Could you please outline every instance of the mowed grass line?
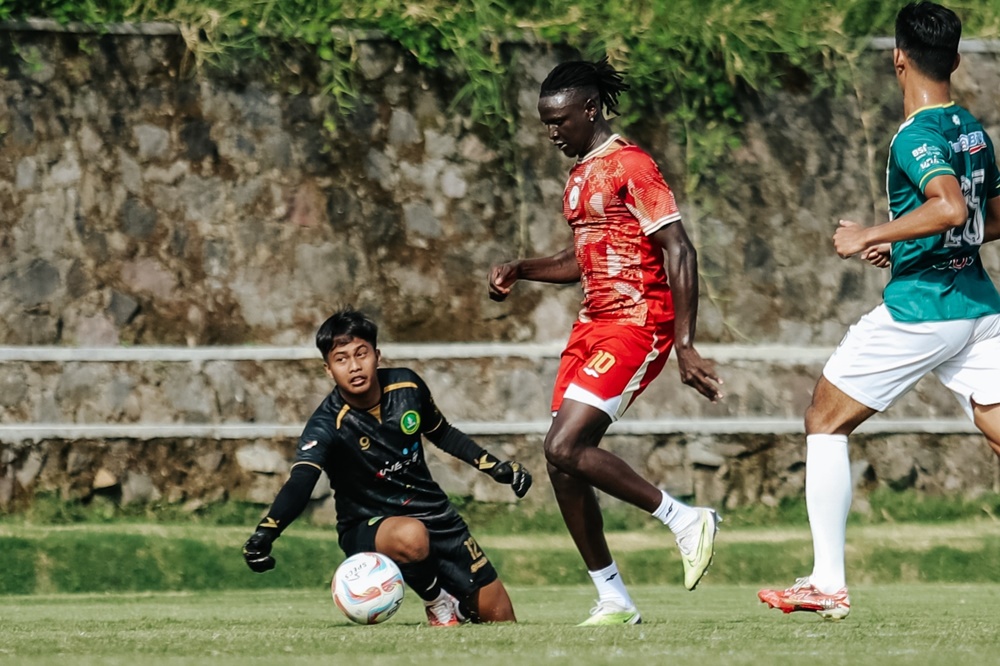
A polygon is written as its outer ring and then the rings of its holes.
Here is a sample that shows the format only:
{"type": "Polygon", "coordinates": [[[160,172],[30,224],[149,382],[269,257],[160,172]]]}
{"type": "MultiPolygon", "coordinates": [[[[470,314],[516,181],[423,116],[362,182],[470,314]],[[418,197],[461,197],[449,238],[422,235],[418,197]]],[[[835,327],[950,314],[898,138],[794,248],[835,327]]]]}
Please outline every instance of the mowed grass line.
{"type": "Polygon", "coordinates": [[[996,663],[1000,640],[994,620],[1000,613],[1000,585],[895,584],[855,586],[852,590],[853,614],[844,622],[832,623],[807,614],[785,616],[756,602],[756,587],[706,584],[691,594],[676,586],[633,586],[632,591],[646,621],[635,627],[577,628],[592,602],[592,589],[584,586],[512,586],[511,592],[521,623],[513,625],[433,629],[426,626],[421,606],[410,590],[398,615],[385,624],[372,627],[352,626],[333,606],[326,589],[99,595],[42,595],[6,597],[0,609],[0,662],[29,666],[48,664],[205,664],[221,665],[326,663],[403,665],[440,663],[496,665],[687,664],[740,664],[813,663],[854,665],[996,663]]]}
{"type": "MultiPolygon", "coordinates": [[[[343,557],[332,529],[291,530],[274,545],[278,568],[261,576],[246,569],[239,552],[248,530],[230,527],[122,524],[58,526],[0,525],[0,594],[224,590],[235,589],[315,588],[326,583],[343,557]]],[[[1000,583],[1000,525],[992,520],[942,524],[910,524],[849,527],[847,561],[852,583],[927,582],[969,582],[1000,583]]],[[[799,528],[722,530],[717,541],[716,558],[708,577],[713,583],[750,584],[766,581],[790,583],[811,569],[812,555],[808,527],[799,528]]],[[[567,534],[518,534],[505,536],[479,535],[479,541],[506,583],[514,585],[581,585],[589,582],[581,560],[567,534]]],[[[649,531],[608,533],[608,540],[627,583],[678,585],[682,577],[679,556],[671,534],[658,525],[649,531]]]]}
{"type": "MultiPolygon", "coordinates": [[[[240,545],[251,532],[251,527],[169,524],[133,523],[124,521],[107,524],[84,523],[64,525],[0,523],[0,537],[17,537],[27,539],[38,539],[63,534],[85,533],[90,534],[121,534],[168,538],[193,538],[204,542],[222,546],[240,545]]],[[[1000,536],[1000,520],[981,519],[932,523],[889,523],[848,527],[848,539],[869,543],[899,543],[918,548],[948,543],[971,543],[983,536],[1000,536]]],[[[523,532],[512,534],[493,534],[485,533],[472,527],[478,541],[485,546],[532,549],[573,549],[571,537],[561,528],[558,533],[523,532]]],[[[789,526],[732,528],[724,521],[718,539],[728,543],[778,543],[810,539],[808,524],[789,526]]],[[[607,539],[616,550],[646,550],[671,543],[673,539],[667,531],[650,522],[651,528],[639,531],[607,531],[607,539]]],[[[337,542],[336,529],[294,525],[287,531],[286,536],[337,542]]]]}

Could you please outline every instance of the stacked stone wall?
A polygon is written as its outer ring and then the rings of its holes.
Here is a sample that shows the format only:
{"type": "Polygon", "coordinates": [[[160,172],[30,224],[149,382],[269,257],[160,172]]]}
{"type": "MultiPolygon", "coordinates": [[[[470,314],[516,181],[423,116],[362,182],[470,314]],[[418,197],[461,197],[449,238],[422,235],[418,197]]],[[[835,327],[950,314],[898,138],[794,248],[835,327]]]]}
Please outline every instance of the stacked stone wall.
{"type": "MultiPolygon", "coordinates": [[[[308,74],[275,85],[265,69],[233,75],[190,71],[181,37],[0,31],[5,74],[0,84],[0,344],[307,344],[316,325],[334,307],[349,302],[375,313],[391,341],[552,340],[564,337],[579,305],[580,288],[520,285],[510,301],[499,305],[486,299],[485,275],[492,262],[515,256],[552,253],[567,246],[571,236],[560,214],[560,199],[569,162],[549,145],[535,112],[538,83],[560,56],[545,47],[519,46],[513,145],[500,146],[450,105],[456,82],[416,66],[403,50],[388,41],[366,41],[359,50],[359,98],[332,135],[323,128],[331,107],[308,74]]],[[[843,94],[783,91],[741,98],[742,145],[692,193],[687,191],[685,155],[672,128],[651,117],[629,132],[656,157],[677,194],[700,257],[703,296],[698,334],[703,341],[833,345],[856,317],[878,301],[885,273],[835,257],[829,239],[841,216],[870,223],[884,217],[883,173],[889,139],[901,120],[901,103],[886,51],[871,51],[843,94]]],[[[1000,136],[1000,57],[986,52],[966,54],[955,78],[956,97],[1000,136]]],[[[998,275],[998,253],[989,248],[986,261],[998,275]]]]}
{"type": "MultiPolygon", "coordinates": [[[[458,85],[445,74],[419,68],[398,45],[377,38],[360,40],[359,97],[349,114],[336,116],[306,65],[283,79],[254,66],[233,74],[193,70],[179,35],[82,35],[62,31],[0,31],[0,345],[309,345],[317,324],[335,307],[350,303],[370,311],[382,325],[382,340],[393,342],[544,342],[564,339],[580,302],[579,286],[520,285],[503,305],[486,298],[485,277],[491,263],[516,256],[550,254],[567,246],[571,236],[558,211],[569,162],[549,145],[534,110],[539,81],[563,55],[543,46],[511,45],[518,67],[513,144],[501,146],[450,105],[458,85]],[[329,117],[338,118],[335,135],[326,130],[329,117]]],[[[676,193],[701,263],[699,342],[835,346],[849,324],[879,301],[885,273],[835,256],[829,240],[839,218],[870,223],[884,218],[883,172],[889,139],[901,121],[901,103],[886,50],[866,53],[842,94],[780,90],[741,97],[742,145],[693,192],[688,190],[686,156],[674,130],[658,118],[647,118],[629,133],[653,154],[676,193]]],[[[313,363],[270,365],[216,361],[193,367],[174,364],[4,363],[0,369],[0,415],[4,423],[301,423],[304,408],[329,388],[313,363]]],[[[68,498],[113,491],[125,501],[211,502],[225,497],[258,500],[270,494],[286,468],[289,452],[282,441],[111,440],[0,441],[0,504],[10,506],[38,491],[58,491],[68,498]]],[[[800,493],[801,445],[795,435],[621,435],[609,442],[666,487],[726,506],[800,493]]],[[[996,486],[996,466],[975,437],[889,434],[858,438],[858,478],[874,484],[971,494],[996,486]]],[[[514,361],[424,368],[441,401],[461,419],[544,419],[554,360],[514,361]]],[[[633,410],[637,418],[799,417],[818,368],[780,366],[730,371],[732,396],[724,406],[712,407],[670,378],[662,380],[633,410]]],[[[966,54],[955,77],[955,97],[1000,137],[1000,55],[987,49],[966,54]]],[[[955,416],[955,407],[941,391],[924,385],[898,409],[900,416],[955,416]]],[[[434,462],[449,489],[488,498],[496,489],[467,472],[434,462]]],[[[543,470],[537,436],[489,440],[543,470]]],[[[1000,254],[991,246],[983,252],[992,275],[1000,275],[1000,254]]]]}

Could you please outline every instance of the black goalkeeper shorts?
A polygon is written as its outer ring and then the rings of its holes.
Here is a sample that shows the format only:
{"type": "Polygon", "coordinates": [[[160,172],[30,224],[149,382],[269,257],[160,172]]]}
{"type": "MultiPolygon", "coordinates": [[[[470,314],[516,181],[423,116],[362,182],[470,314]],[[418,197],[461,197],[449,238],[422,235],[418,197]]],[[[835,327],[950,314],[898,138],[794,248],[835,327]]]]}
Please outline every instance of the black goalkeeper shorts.
{"type": "MultiPolygon", "coordinates": [[[[433,522],[423,521],[429,532],[431,556],[437,558],[439,565],[438,575],[443,588],[460,599],[469,598],[474,592],[498,579],[497,572],[470,532],[464,520],[456,514],[433,522]]],[[[390,516],[379,516],[360,523],[343,533],[339,540],[341,548],[347,556],[362,552],[374,552],[376,534],[383,520],[390,516]]]]}

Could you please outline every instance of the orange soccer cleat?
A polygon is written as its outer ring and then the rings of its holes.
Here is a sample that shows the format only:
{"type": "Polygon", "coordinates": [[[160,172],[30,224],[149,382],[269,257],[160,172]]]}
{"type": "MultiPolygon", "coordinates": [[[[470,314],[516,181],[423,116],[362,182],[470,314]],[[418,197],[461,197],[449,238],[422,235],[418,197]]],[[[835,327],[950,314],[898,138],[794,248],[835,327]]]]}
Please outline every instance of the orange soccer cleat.
{"type": "Polygon", "coordinates": [[[846,586],[832,594],[827,594],[820,591],[811,583],[809,577],[797,579],[795,584],[789,588],[782,590],[766,589],[758,591],[758,599],[772,608],[777,608],[787,613],[799,611],[814,612],[825,619],[834,620],[840,620],[846,618],[850,612],[850,600],[846,586]]]}
{"type": "Polygon", "coordinates": [[[425,602],[425,608],[428,624],[433,627],[441,627],[456,626],[462,624],[462,618],[458,606],[458,600],[454,597],[446,592],[442,591],[442,593],[434,602],[425,602]]]}

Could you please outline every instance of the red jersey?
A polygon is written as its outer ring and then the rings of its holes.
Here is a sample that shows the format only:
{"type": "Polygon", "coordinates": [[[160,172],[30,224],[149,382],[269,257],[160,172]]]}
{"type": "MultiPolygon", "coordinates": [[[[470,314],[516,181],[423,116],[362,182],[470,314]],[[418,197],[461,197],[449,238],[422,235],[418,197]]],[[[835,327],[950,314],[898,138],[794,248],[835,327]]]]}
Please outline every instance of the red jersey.
{"type": "Polygon", "coordinates": [[[563,212],[573,231],[576,258],[581,270],[581,281],[584,293],[583,306],[578,317],[582,321],[598,320],[640,325],[674,319],[674,309],[664,265],[663,249],[648,237],[667,224],[680,220],[680,215],[673,195],[652,158],[646,152],[614,134],[608,141],[581,159],[571,170],[564,194],[563,212]]]}

